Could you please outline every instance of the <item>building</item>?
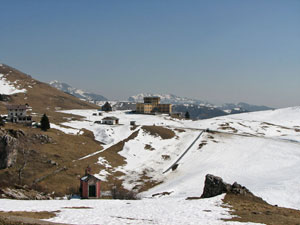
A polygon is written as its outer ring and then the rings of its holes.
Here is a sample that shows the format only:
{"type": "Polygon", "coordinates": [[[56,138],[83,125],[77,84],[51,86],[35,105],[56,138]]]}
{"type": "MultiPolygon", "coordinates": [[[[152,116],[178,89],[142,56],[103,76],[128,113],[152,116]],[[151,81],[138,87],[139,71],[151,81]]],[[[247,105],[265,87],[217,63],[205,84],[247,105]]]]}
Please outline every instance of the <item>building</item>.
{"type": "Polygon", "coordinates": [[[32,117],[28,115],[27,116],[27,112],[29,108],[27,104],[25,105],[8,105],[7,108],[8,112],[7,121],[13,122],[16,123],[31,123],[32,121],[32,117]]]}
{"type": "Polygon", "coordinates": [[[89,167],[87,167],[85,171],[85,175],[84,176],[80,178],[80,194],[81,198],[87,199],[90,198],[100,198],[101,194],[100,183],[101,185],[101,180],[90,174],[91,172],[91,168],[89,167]]]}
{"type": "Polygon", "coordinates": [[[112,117],[114,116],[110,117],[106,117],[102,119],[102,124],[106,124],[111,125],[119,124],[119,119],[116,117],[112,117]]]}
{"type": "Polygon", "coordinates": [[[137,103],[136,106],[136,112],[139,113],[149,114],[156,113],[164,113],[168,114],[172,113],[172,105],[170,104],[160,104],[160,97],[144,97],[144,103],[137,103]]]}
{"type": "Polygon", "coordinates": [[[106,102],[101,108],[101,110],[106,112],[111,111],[112,111],[112,107],[109,102],[106,102]]]}

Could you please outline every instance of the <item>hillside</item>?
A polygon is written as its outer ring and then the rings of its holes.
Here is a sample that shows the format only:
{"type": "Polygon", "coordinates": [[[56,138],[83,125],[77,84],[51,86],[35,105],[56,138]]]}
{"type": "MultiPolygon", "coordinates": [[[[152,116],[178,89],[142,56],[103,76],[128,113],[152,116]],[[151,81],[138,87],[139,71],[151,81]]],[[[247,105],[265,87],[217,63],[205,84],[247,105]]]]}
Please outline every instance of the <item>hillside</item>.
{"type": "Polygon", "coordinates": [[[88,165],[92,167],[93,174],[102,180],[101,191],[105,194],[109,193],[114,186],[123,191],[139,193],[140,201],[116,201],[106,200],[104,205],[94,201],[59,201],[41,202],[23,201],[17,202],[5,199],[1,200],[0,211],[51,211],[54,216],[50,221],[80,224],[84,216],[89,215],[89,223],[105,222],[112,221],[112,225],[125,222],[133,224],[165,224],[169,221],[173,224],[193,224],[197,223],[226,224],[222,219],[232,219],[232,212],[224,202],[229,203],[241,217],[244,222],[259,222],[282,221],[278,224],[293,224],[300,212],[279,207],[300,209],[300,195],[298,190],[300,177],[300,107],[289,108],[231,115],[196,121],[171,118],[167,115],[147,115],[135,114],[125,110],[98,113],[97,106],[90,104],[33,79],[29,76],[4,65],[0,67],[2,92],[1,113],[6,114],[5,104],[28,103],[33,107],[32,113],[37,120],[44,111],[50,116],[51,128],[45,133],[39,129],[8,123],[0,129],[0,151],[7,150],[10,145],[10,165],[0,169],[0,196],[9,197],[3,190],[9,187],[10,193],[20,189],[29,190],[33,189],[47,193],[51,193],[52,197],[78,193],[79,179],[88,165]],[[205,175],[209,173],[220,176],[229,183],[237,182],[247,187],[256,195],[269,203],[280,207],[271,206],[261,201],[237,198],[227,195],[205,200],[187,201],[187,197],[199,197],[203,191],[205,175]],[[119,124],[110,126],[98,123],[106,116],[114,116],[119,118],[119,124]],[[164,173],[182,154],[198,136],[200,137],[178,163],[177,168],[164,173]],[[254,212],[268,216],[260,220],[255,220],[254,212]],[[289,223],[285,215],[292,215],[289,223]],[[245,216],[245,206],[250,208],[245,216]],[[130,125],[130,121],[135,121],[137,125],[130,125]],[[278,220],[272,215],[281,215],[278,220]],[[117,212],[107,208],[115,208],[117,212]],[[44,102],[50,102],[46,107],[44,102]],[[194,213],[197,209],[200,213],[194,213]]]}
{"type": "MultiPolygon", "coordinates": [[[[81,157],[76,159],[72,155],[72,160],[69,164],[79,166],[98,160],[98,166],[94,165],[94,174],[102,180],[102,191],[109,191],[112,185],[118,185],[120,181],[125,189],[136,191],[143,200],[137,201],[119,201],[103,200],[106,204],[100,204],[96,201],[52,201],[46,204],[42,202],[37,205],[29,201],[18,202],[19,208],[13,207],[14,201],[2,200],[7,206],[0,209],[6,211],[19,211],[25,208],[29,211],[59,211],[56,217],[48,220],[55,222],[63,222],[81,224],[82,218],[88,223],[107,222],[118,224],[126,222],[133,224],[183,224],[196,224],[237,224],[230,221],[255,222],[267,224],[294,224],[299,218],[299,211],[280,207],[299,209],[300,197],[298,190],[300,177],[300,117],[300,107],[287,108],[269,111],[233,115],[198,121],[172,119],[166,115],[143,115],[133,114],[126,111],[116,111],[94,116],[95,110],[68,110],[62,112],[82,117],[82,120],[74,120],[57,124],[55,128],[77,139],[82,137],[81,131],[88,130],[92,133],[96,141],[101,143],[103,149],[88,153],[81,152],[81,157]],[[195,200],[189,201],[184,199],[191,197],[198,197],[202,194],[205,175],[209,173],[220,176],[229,183],[237,182],[247,187],[256,195],[267,201],[269,204],[258,198],[245,198],[227,194],[210,199],[195,200]],[[204,132],[183,158],[178,163],[177,170],[164,172],[187,148],[203,130],[204,132]],[[117,116],[120,120],[120,124],[111,126],[94,123],[106,116],[117,116]],[[131,126],[129,121],[136,121],[136,126],[131,126]],[[71,208],[77,209],[76,214],[72,213],[71,208]],[[106,210],[113,207],[116,211],[106,210]],[[232,218],[232,214],[240,216],[232,218]]],[[[72,177],[69,172],[68,180],[72,177]]],[[[52,182],[58,179],[51,178],[52,182]]],[[[50,187],[55,189],[55,184],[50,187]]],[[[66,178],[63,176],[58,180],[66,178]]]]}
{"type": "MultiPolygon", "coordinates": [[[[13,89],[18,91],[12,92],[12,95],[9,94],[8,101],[0,101],[0,114],[8,114],[5,105],[8,104],[23,104],[28,103],[32,107],[34,115],[34,119],[37,119],[39,121],[40,116],[44,113],[50,116],[52,121],[63,121],[62,114],[57,113],[56,110],[61,109],[92,109],[98,107],[94,105],[81,100],[75,97],[58,90],[45,83],[39,81],[26,74],[4,64],[1,64],[0,69],[0,73],[1,75],[0,80],[5,81],[6,85],[10,84],[13,89]]],[[[1,90],[0,90],[0,94],[8,94],[1,90]]]]}
{"type": "Polygon", "coordinates": [[[199,196],[202,192],[205,174],[210,173],[222,176],[230,182],[237,181],[247,186],[256,194],[271,203],[287,207],[299,208],[300,198],[295,196],[296,188],[299,183],[300,138],[299,134],[300,130],[299,107],[292,108],[234,115],[205,120],[194,121],[173,119],[166,116],[135,115],[120,111],[113,112],[108,114],[118,117],[122,125],[114,126],[97,125],[93,123],[101,118],[92,115],[93,111],[72,110],[67,112],[85,117],[85,121],[71,121],[61,124],[78,130],[85,128],[93,132],[97,141],[105,144],[103,150],[99,154],[99,163],[107,168],[98,175],[104,179],[108,178],[113,174],[121,173],[119,179],[123,180],[123,186],[128,189],[144,190],[154,184],[163,183],[143,195],[145,196],[160,192],[172,192],[171,196],[187,197],[195,195],[199,196]],[[163,174],[161,173],[186,149],[201,130],[210,128],[210,132],[206,132],[181,161],[176,171],[163,174]],[[124,139],[123,145],[117,148],[117,153],[123,159],[117,167],[109,157],[104,155],[124,139]],[[132,120],[136,121],[138,127],[131,127],[128,123],[132,120]]]}
{"type": "Polygon", "coordinates": [[[35,121],[40,121],[42,114],[47,114],[53,126],[48,132],[43,132],[39,129],[24,126],[24,125],[8,123],[4,127],[0,128],[0,164],[2,165],[0,171],[0,188],[5,187],[13,188],[19,186],[27,185],[27,187],[53,194],[55,196],[62,196],[77,188],[77,176],[83,173],[86,166],[90,164],[94,168],[98,167],[95,163],[98,159],[92,159],[82,164],[76,165],[72,161],[102,148],[100,143],[94,140],[93,134],[87,130],[81,130],[80,135],[68,135],[54,128],[56,123],[68,121],[70,119],[80,119],[79,116],[65,114],[56,111],[62,109],[97,109],[98,106],[88,103],[54,88],[47,84],[34,79],[30,76],[6,65],[1,64],[0,69],[0,115],[7,115],[6,104],[23,104],[27,103],[33,108],[30,113],[35,121]],[[11,167],[7,168],[1,164],[8,160],[11,162],[11,167]],[[9,143],[5,140],[11,140],[9,143]]]}

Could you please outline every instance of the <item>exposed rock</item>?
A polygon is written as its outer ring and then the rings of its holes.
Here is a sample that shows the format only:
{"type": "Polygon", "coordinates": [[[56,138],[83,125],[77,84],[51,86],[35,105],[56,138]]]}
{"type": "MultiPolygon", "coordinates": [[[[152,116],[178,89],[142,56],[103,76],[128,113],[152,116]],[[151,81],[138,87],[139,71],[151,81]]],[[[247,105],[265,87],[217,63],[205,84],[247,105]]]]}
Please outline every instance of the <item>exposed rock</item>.
{"type": "Polygon", "coordinates": [[[45,194],[40,192],[34,191],[36,190],[29,189],[26,187],[22,188],[18,187],[19,188],[6,188],[0,189],[0,197],[2,198],[6,198],[22,200],[48,200],[53,198],[48,194],[45,194]]]}
{"type": "Polygon", "coordinates": [[[9,95],[1,94],[0,95],[0,101],[4,101],[7,102],[11,101],[11,97],[9,95]]]}
{"type": "Polygon", "coordinates": [[[16,131],[16,133],[12,135],[11,132],[1,129],[0,130],[0,169],[4,169],[10,167],[12,167],[16,162],[17,158],[17,154],[19,146],[19,142],[18,141],[14,136],[20,135],[18,132],[18,135],[16,131]]]}
{"type": "Polygon", "coordinates": [[[209,174],[206,175],[206,176],[204,189],[201,198],[206,198],[213,197],[219,195],[223,193],[230,193],[242,195],[253,195],[247,188],[235,182],[231,185],[223,181],[222,178],[209,174]]]}
{"type": "Polygon", "coordinates": [[[44,144],[51,143],[53,142],[52,138],[47,135],[43,134],[34,134],[30,137],[34,140],[32,141],[37,141],[44,144]]]}

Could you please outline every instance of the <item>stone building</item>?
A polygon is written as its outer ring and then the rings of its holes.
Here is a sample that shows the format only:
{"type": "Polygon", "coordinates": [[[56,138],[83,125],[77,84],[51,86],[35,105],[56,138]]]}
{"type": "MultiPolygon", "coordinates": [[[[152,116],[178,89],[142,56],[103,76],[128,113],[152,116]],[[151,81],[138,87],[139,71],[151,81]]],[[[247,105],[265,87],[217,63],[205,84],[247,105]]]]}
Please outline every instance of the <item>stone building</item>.
{"type": "Polygon", "coordinates": [[[170,104],[160,104],[160,97],[144,97],[144,103],[137,103],[136,106],[136,112],[139,113],[149,114],[156,113],[164,113],[168,114],[172,113],[172,105],[170,104]]]}

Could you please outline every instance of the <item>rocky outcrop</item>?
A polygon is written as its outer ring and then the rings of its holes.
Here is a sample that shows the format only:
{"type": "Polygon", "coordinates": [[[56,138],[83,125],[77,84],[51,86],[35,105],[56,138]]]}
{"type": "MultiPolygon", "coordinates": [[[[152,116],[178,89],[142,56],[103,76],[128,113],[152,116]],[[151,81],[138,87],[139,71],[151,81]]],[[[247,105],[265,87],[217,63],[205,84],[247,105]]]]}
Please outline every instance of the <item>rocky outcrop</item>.
{"type": "Polygon", "coordinates": [[[17,154],[19,146],[19,143],[16,137],[19,137],[20,135],[24,135],[24,133],[20,131],[15,131],[13,132],[2,129],[0,129],[0,169],[6,169],[4,168],[12,167],[16,162],[17,158],[17,154]]]}
{"type": "Polygon", "coordinates": [[[10,188],[6,188],[0,189],[0,198],[5,198],[23,200],[48,200],[53,198],[48,194],[47,194],[30,189],[24,186],[25,187],[10,188]]]}
{"type": "Polygon", "coordinates": [[[207,198],[212,197],[225,193],[229,193],[241,195],[253,195],[247,188],[235,182],[231,185],[227,183],[224,182],[222,178],[209,174],[206,175],[206,176],[204,189],[201,198],[207,198]]]}
{"type": "Polygon", "coordinates": [[[52,138],[47,135],[43,134],[34,134],[32,135],[31,136],[31,140],[32,142],[36,142],[44,144],[52,143],[53,142],[52,138]]]}

